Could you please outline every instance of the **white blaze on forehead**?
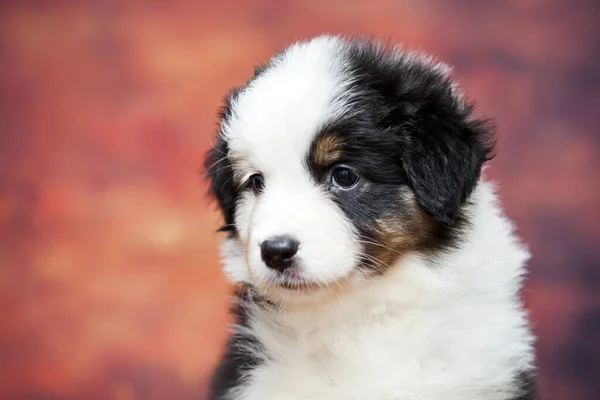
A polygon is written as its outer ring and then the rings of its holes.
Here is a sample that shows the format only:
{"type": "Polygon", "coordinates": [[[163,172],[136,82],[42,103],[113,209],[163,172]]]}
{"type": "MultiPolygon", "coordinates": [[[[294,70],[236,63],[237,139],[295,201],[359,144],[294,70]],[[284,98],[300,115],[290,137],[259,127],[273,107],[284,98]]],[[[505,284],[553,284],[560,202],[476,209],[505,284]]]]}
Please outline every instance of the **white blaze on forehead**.
{"type": "Polygon", "coordinates": [[[232,119],[222,128],[229,144],[230,155],[241,161],[236,167],[242,168],[244,174],[248,174],[248,169],[255,169],[268,175],[270,169],[291,163],[300,166],[299,162],[308,152],[311,143],[319,128],[343,109],[339,96],[343,91],[343,42],[338,38],[323,36],[310,41],[296,44],[289,48],[280,56],[257,78],[246,88],[232,104],[232,119]]]}

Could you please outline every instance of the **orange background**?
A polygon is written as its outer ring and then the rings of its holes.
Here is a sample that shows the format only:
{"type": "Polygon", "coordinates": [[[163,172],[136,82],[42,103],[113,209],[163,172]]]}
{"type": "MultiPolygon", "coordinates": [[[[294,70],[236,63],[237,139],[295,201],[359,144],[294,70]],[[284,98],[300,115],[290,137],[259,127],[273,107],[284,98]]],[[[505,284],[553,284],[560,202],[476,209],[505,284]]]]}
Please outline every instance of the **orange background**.
{"type": "Polygon", "coordinates": [[[0,14],[0,399],[58,400],[109,399],[203,399],[207,380],[218,358],[226,334],[228,286],[221,275],[216,254],[218,217],[205,198],[198,171],[216,126],[215,112],[225,91],[251,75],[253,66],[290,41],[326,32],[373,34],[432,52],[455,66],[455,74],[470,97],[477,99],[480,113],[495,116],[499,129],[499,153],[487,174],[499,182],[506,210],[533,251],[530,280],[524,293],[538,339],[538,361],[546,400],[599,399],[600,349],[600,190],[599,186],[600,38],[600,7],[597,1],[537,0],[483,1],[441,0],[371,1],[343,0],[277,1],[2,1],[0,14]]]}

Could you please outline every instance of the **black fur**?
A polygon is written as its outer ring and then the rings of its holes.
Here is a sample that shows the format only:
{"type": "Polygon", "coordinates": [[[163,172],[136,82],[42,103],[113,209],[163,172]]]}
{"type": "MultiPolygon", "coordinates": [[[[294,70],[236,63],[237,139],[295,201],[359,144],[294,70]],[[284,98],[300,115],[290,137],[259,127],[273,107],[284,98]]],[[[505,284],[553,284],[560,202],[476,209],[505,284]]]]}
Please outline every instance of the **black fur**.
{"type": "MultiPolygon", "coordinates": [[[[244,373],[252,370],[260,364],[261,360],[246,350],[249,347],[257,347],[262,346],[255,338],[244,336],[232,335],[229,340],[227,345],[227,349],[220,364],[217,368],[214,374],[211,382],[209,399],[214,400],[219,400],[224,399],[229,390],[240,385],[242,381],[244,373]]],[[[236,307],[234,312],[239,322],[246,319],[245,311],[244,307],[236,307]]]]}
{"type": "Polygon", "coordinates": [[[415,192],[422,207],[438,221],[446,225],[451,225],[459,214],[460,209],[475,187],[484,162],[492,159],[493,141],[493,132],[487,120],[474,119],[472,105],[466,104],[454,92],[451,78],[424,62],[414,58],[408,53],[399,56],[377,43],[359,40],[351,43],[347,49],[353,78],[353,90],[359,93],[356,103],[362,112],[361,122],[370,124],[370,128],[389,136],[380,146],[391,145],[390,149],[379,154],[385,155],[394,150],[396,167],[401,167],[405,178],[415,192]]]}
{"type": "Polygon", "coordinates": [[[238,191],[233,179],[233,173],[229,159],[227,158],[228,146],[226,141],[219,137],[217,142],[209,152],[205,163],[206,173],[210,181],[209,193],[217,200],[224,219],[225,225],[218,230],[223,231],[235,232],[234,221],[235,204],[238,197],[238,191]]]}
{"type": "MultiPolygon", "coordinates": [[[[483,163],[492,158],[493,132],[487,120],[474,119],[471,105],[466,103],[454,93],[451,79],[422,60],[404,56],[392,55],[386,48],[368,41],[358,40],[349,43],[345,51],[349,66],[348,77],[353,83],[347,90],[353,94],[351,112],[340,119],[328,122],[314,140],[317,144],[321,136],[334,133],[336,140],[342,143],[342,158],[336,161],[354,167],[362,178],[360,186],[351,191],[331,190],[334,199],[352,222],[364,240],[378,241],[373,221],[392,215],[399,221],[410,223],[413,211],[401,196],[402,188],[409,188],[414,192],[420,205],[433,219],[430,230],[413,249],[435,253],[460,244],[460,237],[468,223],[463,209],[480,176],[483,163]]],[[[307,158],[307,164],[316,181],[327,187],[331,165],[318,165],[311,152],[307,158]]]]}
{"type": "Polygon", "coordinates": [[[537,386],[535,380],[534,374],[531,372],[522,372],[517,375],[516,379],[517,387],[519,388],[519,392],[517,396],[513,400],[537,400],[537,386]]]}
{"type": "MultiPolygon", "coordinates": [[[[228,341],[225,353],[213,376],[210,386],[209,400],[223,400],[229,390],[240,385],[243,379],[244,373],[257,367],[262,361],[246,349],[251,348],[261,349],[261,345],[256,339],[250,336],[237,333],[231,336],[228,341]]],[[[238,325],[247,328],[249,324],[248,307],[250,303],[257,305],[256,298],[257,294],[253,293],[253,289],[247,285],[242,291],[237,294],[237,302],[232,311],[238,325]]],[[[268,307],[269,305],[259,298],[258,305],[268,307]]]]}

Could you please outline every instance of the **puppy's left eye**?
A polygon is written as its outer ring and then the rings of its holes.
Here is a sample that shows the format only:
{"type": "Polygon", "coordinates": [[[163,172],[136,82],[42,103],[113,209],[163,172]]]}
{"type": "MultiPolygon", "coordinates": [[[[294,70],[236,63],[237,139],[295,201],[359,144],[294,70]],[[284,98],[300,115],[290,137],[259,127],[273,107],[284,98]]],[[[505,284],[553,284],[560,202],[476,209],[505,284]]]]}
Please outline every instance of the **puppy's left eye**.
{"type": "Polygon", "coordinates": [[[349,189],[355,186],[359,179],[359,177],[354,170],[347,166],[340,165],[333,168],[331,175],[332,179],[332,182],[334,185],[344,189],[349,189]]]}

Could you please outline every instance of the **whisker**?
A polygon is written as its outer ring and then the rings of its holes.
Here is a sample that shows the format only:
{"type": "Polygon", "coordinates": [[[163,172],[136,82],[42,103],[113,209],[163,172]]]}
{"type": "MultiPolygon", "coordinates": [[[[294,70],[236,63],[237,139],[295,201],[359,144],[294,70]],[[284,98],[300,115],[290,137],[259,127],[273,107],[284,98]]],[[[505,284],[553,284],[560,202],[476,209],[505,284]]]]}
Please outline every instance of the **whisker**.
{"type": "MultiPolygon", "coordinates": [[[[205,176],[207,176],[212,173],[217,174],[228,169],[233,169],[233,166],[229,164],[219,168],[214,171],[210,171],[210,169],[207,170],[205,174],[205,176]]],[[[215,166],[217,164],[214,164],[211,168],[215,166]]]]}
{"type": "Polygon", "coordinates": [[[388,269],[391,269],[391,266],[381,260],[377,259],[377,258],[366,253],[358,253],[357,255],[359,259],[362,259],[369,262],[378,269],[379,272],[383,272],[388,269]]]}
{"type": "MultiPolygon", "coordinates": [[[[206,170],[206,174],[210,173],[211,172],[210,170],[222,161],[226,159],[227,157],[227,155],[224,156],[220,158],[216,161],[209,167],[206,170]]],[[[227,168],[232,166],[228,164],[223,168],[227,168]]]]}

